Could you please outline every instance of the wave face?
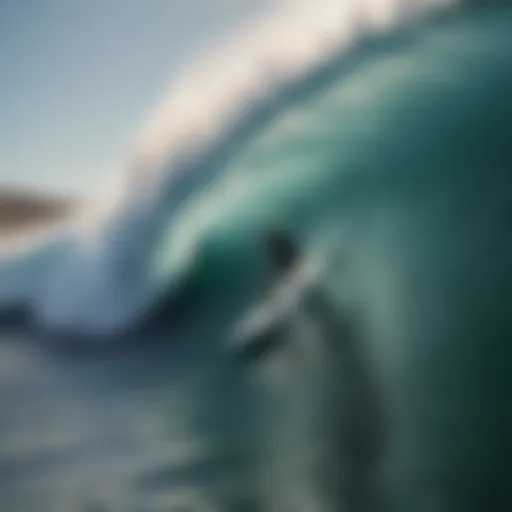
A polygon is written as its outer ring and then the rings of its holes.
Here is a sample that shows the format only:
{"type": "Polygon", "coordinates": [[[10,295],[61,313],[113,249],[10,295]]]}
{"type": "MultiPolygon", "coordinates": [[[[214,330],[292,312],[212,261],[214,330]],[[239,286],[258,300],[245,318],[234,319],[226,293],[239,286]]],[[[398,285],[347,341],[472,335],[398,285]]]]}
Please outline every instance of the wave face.
{"type": "Polygon", "coordinates": [[[255,230],[264,222],[300,226],[304,219],[319,217],[323,189],[334,189],[328,183],[344,174],[337,170],[339,140],[363,90],[345,93],[346,108],[336,97],[342,75],[352,66],[348,51],[368,34],[383,32],[444,2],[421,2],[412,7],[407,4],[364,2],[348,3],[326,0],[312,4],[294,2],[199,61],[174,87],[169,99],[159,106],[132,154],[120,188],[105,200],[103,207],[86,220],[87,228],[72,223],[56,235],[15,254],[2,254],[0,305],[24,304],[30,307],[38,326],[95,335],[113,334],[127,328],[175,288],[185,274],[196,273],[206,262],[223,260],[226,268],[236,259],[244,270],[256,246],[246,246],[255,230]],[[330,89],[323,102],[332,102],[331,116],[314,98],[318,92],[330,89]],[[300,151],[291,145],[308,138],[300,151]],[[312,147],[319,140],[321,151],[312,147]]]}

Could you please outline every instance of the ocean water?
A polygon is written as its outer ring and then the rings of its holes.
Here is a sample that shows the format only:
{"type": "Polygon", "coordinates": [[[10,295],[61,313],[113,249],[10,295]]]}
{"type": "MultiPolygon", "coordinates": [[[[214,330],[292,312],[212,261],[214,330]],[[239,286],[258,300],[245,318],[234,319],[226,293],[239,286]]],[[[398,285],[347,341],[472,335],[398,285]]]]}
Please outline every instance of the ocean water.
{"type": "MultiPolygon", "coordinates": [[[[341,28],[332,19],[349,15],[328,0],[317,5],[317,17],[303,23],[304,45],[257,53],[258,37],[247,47],[257,73],[250,66],[232,92],[179,114],[191,124],[169,123],[161,115],[135,152],[133,165],[116,197],[106,197],[106,211],[67,226],[15,252],[4,250],[0,264],[0,304],[25,308],[29,321],[5,331],[0,344],[0,507],[6,511],[321,511],[348,510],[459,511],[507,510],[511,503],[510,333],[509,295],[512,290],[510,180],[512,10],[508,6],[455,8],[415,19],[399,8],[388,18],[369,8],[341,28]],[[284,227],[298,241],[305,269],[268,295],[268,261],[261,235],[268,226],[284,227]],[[368,471],[346,437],[352,420],[376,426],[359,441],[365,447],[378,440],[380,452],[368,471]],[[238,358],[238,350],[262,340],[269,340],[270,350],[259,357],[238,358]],[[311,291],[320,292],[334,312],[334,332],[324,307],[308,300],[311,291]],[[352,351],[343,317],[360,328],[352,351]],[[254,304],[265,313],[263,322],[251,324],[254,304]],[[377,395],[382,413],[364,399],[368,391],[377,395]],[[252,328],[236,330],[246,318],[252,328]]],[[[166,107],[185,104],[178,94],[166,107]]],[[[223,72],[213,88],[225,85],[223,72]]]]}

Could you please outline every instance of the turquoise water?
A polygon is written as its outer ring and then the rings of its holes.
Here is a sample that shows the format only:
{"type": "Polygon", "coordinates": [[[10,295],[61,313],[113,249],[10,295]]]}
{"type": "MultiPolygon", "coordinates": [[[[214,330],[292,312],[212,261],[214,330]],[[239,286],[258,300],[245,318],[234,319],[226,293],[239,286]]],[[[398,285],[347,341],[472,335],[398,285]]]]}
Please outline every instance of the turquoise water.
{"type": "Polygon", "coordinates": [[[429,200],[435,193],[450,202],[453,187],[461,186],[460,194],[473,194],[479,179],[489,179],[487,166],[498,166],[500,180],[507,166],[503,151],[508,135],[507,103],[503,100],[510,80],[508,66],[509,21],[488,13],[469,19],[436,22],[371,43],[314,76],[285,108],[260,126],[237,150],[227,154],[222,161],[222,171],[213,184],[190,198],[173,214],[168,233],[158,247],[154,272],[161,283],[184,268],[210,266],[215,275],[223,264],[230,273],[234,264],[247,271],[251,264],[258,268],[262,254],[258,230],[276,224],[288,228],[307,244],[340,244],[340,239],[358,231],[354,224],[369,216],[379,202],[396,200],[397,209],[405,202],[429,200]],[[477,120],[480,126],[493,125],[493,130],[464,130],[464,126],[477,120]],[[332,227],[340,223],[339,237],[332,227]]]}
{"type": "Polygon", "coordinates": [[[511,11],[505,10],[458,13],[367,43],[345,61],[321,69],[275,116],[264,117],[251,133],[216,161],[219,178],[160,221],[173,227],[160,239],[148,272],[158,288],[186,275],[198,298],[185,325],[168,327],[134,345],[123,344],[81,351],[51,348],[26,335],[8,334],[0,344],[0,500],[3,511],[175,511],[194,510],[306,512],[344,510],[344,452],[339,448],[347,412],[343,398],[359,392],[340,380],[343,357],[332,348],[345,341],[329,335],[307,306],[299,313],[282,313],[289,322],[276,341],[277,348],[259,362],[241,364],[230,355],[228,342],[234,326],[256,299],[271,308],[260,291],[267,264],[259,233],[269,224],[284,226],[299,240],[306,261],[318,259],[327,270],[311,284],[327,294],[337,312],[354,314],[363,326],[361,340],[377,383],[388,422],[380,485],[362,487],[378,502],[366,510],[455,511],[507,510],[510,505],[510,339],[511,245],[510,173],[512,156],[508,148],[512,126],[511,11]]]}

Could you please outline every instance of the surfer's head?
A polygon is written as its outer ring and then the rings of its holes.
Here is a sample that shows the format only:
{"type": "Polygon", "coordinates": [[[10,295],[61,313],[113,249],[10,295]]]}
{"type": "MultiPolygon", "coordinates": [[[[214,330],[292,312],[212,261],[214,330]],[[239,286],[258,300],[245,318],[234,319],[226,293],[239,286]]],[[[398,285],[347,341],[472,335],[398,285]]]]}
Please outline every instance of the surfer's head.
{"type": "Polygon", "coordinates": [[[299,257],[299,250],[295,241],[289,233],[282,229],[273,227],[265,229],[264,236],[264,246],[271,265],[274,272],[279,275],[289,270],[295,266],[299,257]]]}

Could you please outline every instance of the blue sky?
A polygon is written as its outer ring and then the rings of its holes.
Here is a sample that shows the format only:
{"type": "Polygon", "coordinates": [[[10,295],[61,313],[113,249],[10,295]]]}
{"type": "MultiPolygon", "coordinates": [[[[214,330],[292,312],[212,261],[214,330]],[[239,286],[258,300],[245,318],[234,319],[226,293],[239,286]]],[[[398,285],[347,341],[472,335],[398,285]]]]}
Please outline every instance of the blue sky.
{"type": "Polygon", "coordinates": [[[273,0],[0,0],[0,185],[20,184],[67,193],[93,195],[124,157],[149,110],[167,89],[172,77],[190,57],[228,28],[259,11],[273,0]]]}

